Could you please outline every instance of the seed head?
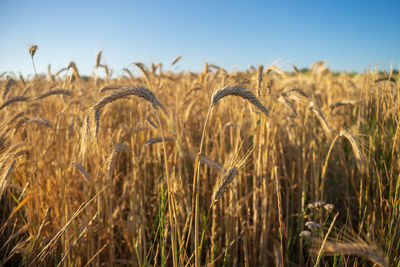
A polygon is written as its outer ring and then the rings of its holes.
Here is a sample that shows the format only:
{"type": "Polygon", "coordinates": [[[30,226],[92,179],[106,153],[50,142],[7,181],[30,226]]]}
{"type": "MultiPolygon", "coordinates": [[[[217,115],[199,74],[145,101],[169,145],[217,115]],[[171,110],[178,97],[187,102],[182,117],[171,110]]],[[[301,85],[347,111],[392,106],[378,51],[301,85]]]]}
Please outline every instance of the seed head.
{"type": "Polygon", "coordinates": [[[37,45],[33,45],[29,48],[29,52],[32,58],[33,58],[33,57],[35,53],[38,48],[38,46],[37,45]]]}

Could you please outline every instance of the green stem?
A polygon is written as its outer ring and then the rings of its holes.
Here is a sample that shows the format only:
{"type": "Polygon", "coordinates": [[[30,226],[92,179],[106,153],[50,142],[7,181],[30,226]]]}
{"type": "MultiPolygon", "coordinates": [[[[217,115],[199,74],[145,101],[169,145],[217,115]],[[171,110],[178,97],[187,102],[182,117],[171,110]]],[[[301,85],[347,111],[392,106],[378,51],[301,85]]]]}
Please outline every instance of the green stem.
{"type": "Polygon", "coordinates": [[[201,254],[202,247],[204,240],[205,236],[206,228],[208,222],[209,216],[213,206],[213,204],[211,204],[207,213],[207,215],[205,221],[203,225],[202,237],[200,243],[200,252],[201,254]]]}
{"type": "Polygon", "coordinates": [[[175,230],[176,225],[174,223],[174,215],[171,197],[170,191],[171,192],[170,188],[169,167],[168,169],[167,155],[165,145],[165,139],[163,134],[162,127],[160,119],[158,110],[156,109],[157,118],[159,126],[162,139],[164,157],[164,161],[166,174],[167,185],[168,207],[169,217],[171,229],[172,254],[173,261],[173,265],[174,267],[178,266],[177,263],[177,252],[175,230]]]}
{"type": "MultiPolygon", "coordinates": [[[[194,183],[196,186],[195,190],[196,194],[195,199],[195,267],[200,267],[201,263],[200,258],[199,235],[199,181],[200,165],[199,160],[196,161],[197,167],[196,165],[195,171],[197,168],[197,172],[195,174],[194,179],[194,183]]],[[[201,140],[199,151],[197,157],[200,157],[202,150],[204,139],[206,126],[212,109],[212,105],[210,105],[203,128],[201,140]]]]}

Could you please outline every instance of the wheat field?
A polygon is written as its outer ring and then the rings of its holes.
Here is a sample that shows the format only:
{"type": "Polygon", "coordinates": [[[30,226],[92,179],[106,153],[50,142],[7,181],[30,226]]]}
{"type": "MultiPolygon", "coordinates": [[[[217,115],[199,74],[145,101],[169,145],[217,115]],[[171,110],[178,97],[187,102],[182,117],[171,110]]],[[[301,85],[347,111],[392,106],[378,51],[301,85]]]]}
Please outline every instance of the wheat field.
{"type": "MultiPolygon", "coordinates": [[[[274,66],[251,67],[243,72],[230,72],[211,64],[206,64],[200,73],[169,71],[171,65],[134,63],[116,76],[110,66],[102,64],[100,52],[95,62],[93,75],[89,77],[80,76],[78,66],[72,62],[66,68],[53,72],[26,77],[3,73],[0,78],[0,150],[0,265],[19,266],[375,266],[400,266],[400,123],[400,84],[397,72],[335,73],[318,61],[306,70],[285,72],[274,66]]],[[[36,48],[30,51],[33,67],[36,48]]],[[[178,64],[179,57],[171,63],[178,64]]]]}

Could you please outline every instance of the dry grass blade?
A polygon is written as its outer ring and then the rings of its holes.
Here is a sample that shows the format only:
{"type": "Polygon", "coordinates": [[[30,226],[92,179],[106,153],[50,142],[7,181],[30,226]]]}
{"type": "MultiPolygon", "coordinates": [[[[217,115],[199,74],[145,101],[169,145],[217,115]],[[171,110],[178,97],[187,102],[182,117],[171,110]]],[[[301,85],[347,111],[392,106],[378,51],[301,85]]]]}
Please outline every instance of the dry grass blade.
{"type": "Polygon", "coordinates": [[[268,111],[262,104],[256,96],[251,92],[242,87],[238,86],[229,86],[215,92],[212,97],[212,107],[216,106],[219,101],[223,98],[230,95],[238,96],[245,99],[255,106],[258,109],[262,112],[263,112],[265,116],[270,117],[270,115],[268,111]]]}
{"type": "Polygon", "coordinates": [[[5,102],[0,106],[0,110],[1,110],[9,105],[10,105],[17,102],[26,102],[31,100],[31,98],[29,97],[19,96],[15,96],[17,97],[13,97],[5,102]]]}
{"type": "Polygon", "coordinates": [[[7,241],[6,241],[2,247],[0,247],[0,250],[3,250],[7,244],[15,238],[20,235],[28,231],[29,229],[28,225],[27,224],[23,226],[22,225],[21,229],[20,229],[15,233],[9,237],[7,241]]]}
{"type": "Polygon", "coordinates": [[[339,214],[339,211],[334,217],[326,234],[325,233],[325,237],[322,242],[318,253],[317,255],[316,264],[313,266],[315,267],[319,266],[320,257],[321,257],[323,249],[324,249],[327,239],[330,233],[333,228],[335,222],[339,214]]]}
{"type": "MultiPolygon", "coordinates": [[[[389,266],[388,258],[377,248],[375,246],[369,245],[363,242],[342,242],[330,241],[326,240],[323,248],[321,252],[323,255],[330,256],[334,255],[338,253],[344,255],[353,255],[368,259],[374,263],[384,267],[389,266]]],[[[317,247],[317,248],[321,246],[323,240],[317,239],[313,239],[313,246],[317,247]]]]}
{"type": "Polygon", "coordinates": [[[216,203],[221,197],[235,177],[238,173],[238,171],[236,167],[233,167],[223,176],[219,179],[218,180],[216,185],[214,189],[211,201],[212,204],[216,203]]]}
{"type": "Polygon", "coordinates": [[[100,189],[87,203],[83,202],[71,217],[58,232],[54,234],[44,247],[41,250],[37,255],[35,259],[31,262],[33,266],[36,266],[37,262],[38,261],[39,261],[43,262],[44,260],[53,249],[56,245],[57,242],[65,232],[70,225],[76,218],[77,216],[97,199],[98,195],[99,195],[106,190],[109,185],[106,185],[100,189]]]}

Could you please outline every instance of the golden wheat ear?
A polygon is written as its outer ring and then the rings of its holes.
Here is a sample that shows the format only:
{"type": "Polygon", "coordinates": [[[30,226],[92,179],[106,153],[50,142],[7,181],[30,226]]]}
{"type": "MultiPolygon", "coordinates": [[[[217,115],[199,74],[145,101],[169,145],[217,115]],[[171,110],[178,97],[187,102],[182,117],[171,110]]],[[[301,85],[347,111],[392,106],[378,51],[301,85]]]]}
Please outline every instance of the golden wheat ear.
{"type": "Polygon", "coordinates": [[[265,116],[270,117],[270,113],[253,93],[245,88],[240,86],[229,86],[215,92],[212,97],[212,107],[216,106],[221,99],[230,95],[237,96],[238,96],[247,100],[263,113],[265,116]]]}
{"type": "Polygon", "coordinates": [[[36,73],[37,75],[36,69],[33,58],[38,48],[38,46],[36,45],[32,45],[29,49],[29,53],[31,57],[34,70],[36,76],[36,73]]]}
{"type": "Polygon", "coordinates": [[[123,87],[115,91],[110,95],[104,97],[94,105],[91,109],[95,111],[96,134],[98,133],[100,120],[100,116],[101,108],[110,103],[117,100],[131,95],[143,98],[152,104],[153,108],[157,110],[160,108],[167,114],[166,110],[163,106],[156,98],[153,92],[146,88],[142,87],[132,86],[123,87]]]}
{"type": "MultiPolygon", "coordinates": [[[[364,242],[340,242],[329,240],[325,242],[321,252],[322,255],[331,256],[336,254],[349,255],[354,255],[363,258],[367,259],[377,265],[384,267],[389,266],[389,262],[387,256],[383,252],[373,245],[368,244],[364,242]]],[[[315,252],[322,246],[322,240],[317,238],[312,238],[312,251],[315,252]]]]}
{"type": "Polygon", "coordinates": [[[97,55],[96,58],[96,63],[95,68],[99,68],[101,64],[101,62],[102,52],[104,51],[100,50],[97,55]]]}
{"type": "Polygon", "coordinates": [[[234,167],[227,171],[225,175],[224,175],[219,179],[218,180],[216,185],[214,189],[211,201],[212,205],[216,203],[222,196],[223,194],[227,189],[230,184],[238,173],[238,171],[236,167],[234,167]]]}

